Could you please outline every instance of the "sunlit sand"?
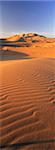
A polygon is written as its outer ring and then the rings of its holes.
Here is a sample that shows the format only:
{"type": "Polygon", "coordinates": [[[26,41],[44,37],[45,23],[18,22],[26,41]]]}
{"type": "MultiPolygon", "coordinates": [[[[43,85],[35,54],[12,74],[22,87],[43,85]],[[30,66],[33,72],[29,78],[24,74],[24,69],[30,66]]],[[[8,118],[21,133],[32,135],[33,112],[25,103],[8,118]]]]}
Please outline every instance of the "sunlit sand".
{"type": "MultiPolygon", "coordinates": [[[[1,97],[0,104],[0,108],[1,113],[0,118],[0,124],[1,138],[0,136],[1,144],[2,148],[6,146],[14,144],[14,146],[16,150],[16,146],[20,144],[20,145],[19,149],[17,146],[17,149],[28,150],[44,150],[49,148],[50,150],[54,150],[55,148],[54,140],[55,136],[55,39],[51,39],[39,36],[40,35],[36,36],[32,34],[28,35],[26,35],[27,37],[23,36],[25,35],[11,37],[7,39],[6,38],[6,42],[0,49],[0,80],[0,88],[1,92],[0,99],[1,97]],[[9,44],[14,44],[14,42],[16,46],[12,45],[6,45],[7,41],[12,42],[9,44]],[[20,42],[20,37],[25,40],[21,40],[20,42]],[[52,141],[50,142],[48,144],[48,141],[52,141]],[[40,142],[41,140],[41,144],[39,144],[40,142]],[[22,145],[23,142],[23,147],[22,145]]],[[[13,149],[11,147],[8,149],[13,149]]]]}

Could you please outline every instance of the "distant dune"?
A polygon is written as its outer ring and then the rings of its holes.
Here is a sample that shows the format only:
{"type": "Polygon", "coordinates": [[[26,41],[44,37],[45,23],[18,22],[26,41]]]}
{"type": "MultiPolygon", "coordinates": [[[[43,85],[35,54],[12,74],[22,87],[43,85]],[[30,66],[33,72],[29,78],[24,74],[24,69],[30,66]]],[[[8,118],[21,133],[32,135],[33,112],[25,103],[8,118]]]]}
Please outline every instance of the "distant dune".
{"type": "Polygon", "coordinates": [[[1,142],[0,149],[5,150],[11,150],[15,149],[26,150],[54,150],[55,148],[55,39],[50,39],[40,35],[36,34],[29,33],[29,34],[16,35],[6,39],[0,39],[0,80],[0,92],[1,90],[0,97],[0,114],[1,112],[0,119],[0,134],[1,132],[0,140],[1,142]]]}
{"type": "Polygon", "coordinates": [[[27,47],[38,46],[40,44],[44,44],[42,43],[47,44],[49,45],[50,43],[54,45],[55,47],[55,38],[48,38],[41,35],[40,35],[33,33],[28,33],[30,34],[25,34],[15,35],[5,39],[0,39],[1,46],[5,45],[5,44],[9,45],[10,44],[16,44],[18,46],[23,47],[27,47]]]}
{"type": "MultiPolygon", "coordinates": [[[[5,51],[10,51],[8,50],[13,51],[19,52],[18,53],[18,55],[21,51],[21,53],[25,53],[25,55],[28,55],[30,57],[55,57],[55,40],[54,38],[52,39],[44,37],[44,36],[33,33],[29,33],[27,34],[15,35],[5,39],[0,39],[0,50],[3,50],[5,53],[5,51]]],[[[2,55],[3,55],[5,54],[0,52],[0,55],[1,58],[4,58],[4,56],[1,56],[2,55]]],[[[16,59],[18,59],[20,58],[15,56],[16,59]]],[[[9,52],[6,52],[5,56],[7,53],[9,52]]],[[[9,58],[9,55],[8,56],[9,58]]]]}

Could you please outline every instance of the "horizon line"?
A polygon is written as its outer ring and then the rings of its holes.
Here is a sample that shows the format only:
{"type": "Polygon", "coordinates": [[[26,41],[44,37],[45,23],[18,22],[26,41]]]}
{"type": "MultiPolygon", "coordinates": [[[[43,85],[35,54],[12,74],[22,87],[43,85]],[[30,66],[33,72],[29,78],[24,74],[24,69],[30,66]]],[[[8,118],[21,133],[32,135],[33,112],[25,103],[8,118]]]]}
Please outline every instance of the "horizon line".
{"type": "Polygon", "coordinates": [[[15,33],[5,33],[7,34],[4,33],[0,34],[0,39],[3,38],[1,39],[6,38],[7,38],[17,35],[28,34],[32,33],[30,34],[36,34],[44,36],[47,38],[55,38],[55,35],[53,34],[46,33],[42,32],[43,33],[39,32],[15,32],[17,33],[13,32],[15,33]]]}

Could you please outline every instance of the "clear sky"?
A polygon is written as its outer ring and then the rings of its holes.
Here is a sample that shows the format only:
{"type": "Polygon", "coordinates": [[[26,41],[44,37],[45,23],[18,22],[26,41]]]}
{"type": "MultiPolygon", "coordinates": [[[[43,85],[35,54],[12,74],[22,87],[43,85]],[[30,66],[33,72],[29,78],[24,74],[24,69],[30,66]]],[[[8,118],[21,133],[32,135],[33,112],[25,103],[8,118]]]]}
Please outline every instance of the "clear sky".
{"type": "Polygon", "coordinates": [[[14,34],[25,33],[30,32],[34,32],[45,35],[52,37],[55,37],[55,2],[53,1],[0,1],[0,21],[1,19],[0,24],[0,36],[8,36],[14,34]]]}

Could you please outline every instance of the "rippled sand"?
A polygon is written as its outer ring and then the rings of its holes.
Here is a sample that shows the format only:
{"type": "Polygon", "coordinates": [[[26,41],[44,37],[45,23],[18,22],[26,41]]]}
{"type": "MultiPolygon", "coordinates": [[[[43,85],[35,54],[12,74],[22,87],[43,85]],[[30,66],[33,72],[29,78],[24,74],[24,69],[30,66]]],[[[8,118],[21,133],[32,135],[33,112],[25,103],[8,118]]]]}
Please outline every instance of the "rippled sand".
{"type": "MultiPolygon", "coordinates": [[[[51,57],[52,56],[47,55],[48,57],[47,58],[45,54],[45,57],[39,57],[41,56],[43,56],[39,53],[38,57],[29,59],[21,60],[0,61],[0,70],[1,68],[0,77],[0,88],[1,92],[0,97],[0,123],[1,121],[0,127],[1,135],[0,137],[2,149],[19,149],[19,148],[23,150],[53,150],[55,149],[55,145],[54,141],[55,137],[55,58],[51,57]],[[10,147],[5,147],[9,145],[10,147]]],[[[34,52],[32,49],[32,57],[34,53],[34,52]]],[[[53,52],[52,55],[53,57],[53,52]]]]}

